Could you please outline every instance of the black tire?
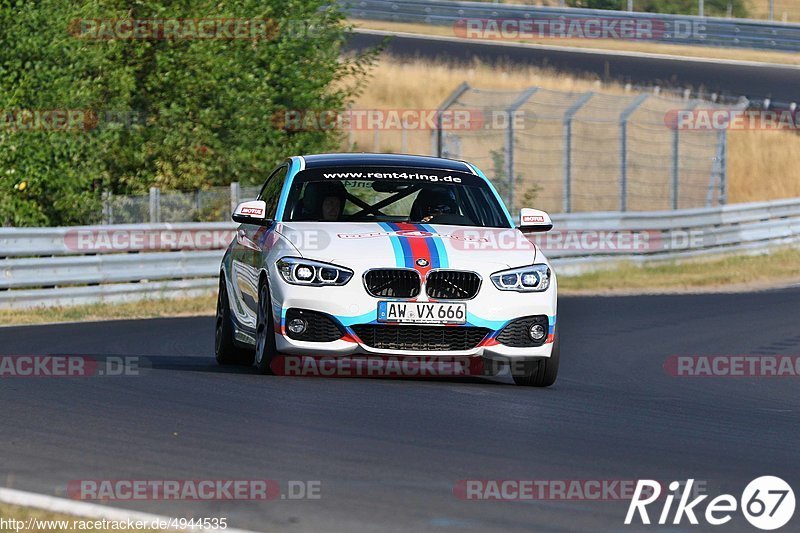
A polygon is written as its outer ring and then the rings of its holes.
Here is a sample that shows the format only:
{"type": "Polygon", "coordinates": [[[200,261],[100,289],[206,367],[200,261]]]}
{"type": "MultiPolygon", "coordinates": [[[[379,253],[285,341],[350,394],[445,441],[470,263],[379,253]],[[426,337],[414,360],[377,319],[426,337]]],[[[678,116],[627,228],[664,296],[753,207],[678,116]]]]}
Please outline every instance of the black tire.
{"type": "Polygon", "coordinates": [[[255,365],[259,374],[272,374],[271,363],[276,355],[276,348],[273,315],[268,285],[265,280],[260,283],[259,292],[256,333],[255,365]]]}
{"type": "Polygon", "coordinates": [[[551,357],[537,360],[527,361],[523,364],[521,369],[515,369],[512,365],[512,376],[515,384],[523,386],[542,387],[548,387],[554,384],[557,378],[560,358],[560,345],[558,332],[556,329],[551,357]]]}
{"type": "Polygon", "coordinates": [[[215,354],[217,362],[221,365],[244,365],[249,366],[253,365],[254,355],[253,351],[236,346],[233,339],[233,328],[230,313],[230,309],[228,297],[224,279],[221,273],[218,296],[216,315],[215,338],[215,354]]]}

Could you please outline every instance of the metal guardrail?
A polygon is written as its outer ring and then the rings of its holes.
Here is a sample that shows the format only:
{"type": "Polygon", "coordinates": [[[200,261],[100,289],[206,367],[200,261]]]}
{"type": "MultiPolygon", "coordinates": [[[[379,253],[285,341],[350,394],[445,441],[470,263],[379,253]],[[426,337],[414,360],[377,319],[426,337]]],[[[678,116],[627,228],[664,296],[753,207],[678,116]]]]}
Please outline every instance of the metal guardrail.
{"type": "Polygon", "coordinates": [[[551,20],[565,18],[570,20],[607,19],[650,21],[658,23],[658,31],[654,33],[652,41],[665,43],[759,49],[800,52],[800,24],[738,19],[645,13],[574,8],[541,7],[520,5],[479,2],[457,2],[446,0],[356,0],[342,3],[350,17],[359,19],[455,26],[456,22],[466,19],[524,19],[551,20]]]}
{"type": "MultiPolygon", "coordinates": [[[[166,298],[207,293],[217,287],[219,266],[223,251],[235,234],[233,223],[171,224],[60,228],[0,228],[0,308],[11,308],[127,301],[145,298],[166,298]]],[[[625,260],[640,264],[677,260],[713,254],[763,252],[775,247],[800,244],[800,199],[776,201],[674,211],[621,213],[617,212],[554,215],[555,230],[535,237],[561,274],[571,274],[607,268],[625,260]],[[623,249],[594,246],[610,233],[638,237],[645,245],[623,249]]]]}
{"type": "Polygon", "coordinates": [[[222,252],[235,235],[235,223],[142,224],[46,228],[0,228],[0,308],[23,308],[28,307],[128,301],[146,298],[166,298],[206,293],[216,287],[222,252]]]}
{"type": "Polygon", "coordinates": [[[554,215],[555,235],[576,235],[575,239],[609,230],[647,240],[634,251],[625,250],[595,249],[559,245],[554,249],[548,249],[546,239],[553,236],[546,234],[543,248],[561,274],[571,275],[611,267],[621,262],[630,262],[640,265],[677,261],[705,256],[770,252],[775,248],[800,244],[800,198],[776,201],[726,205],[721,207],[649,212],[623,213],[590,213],[554,215]]]}

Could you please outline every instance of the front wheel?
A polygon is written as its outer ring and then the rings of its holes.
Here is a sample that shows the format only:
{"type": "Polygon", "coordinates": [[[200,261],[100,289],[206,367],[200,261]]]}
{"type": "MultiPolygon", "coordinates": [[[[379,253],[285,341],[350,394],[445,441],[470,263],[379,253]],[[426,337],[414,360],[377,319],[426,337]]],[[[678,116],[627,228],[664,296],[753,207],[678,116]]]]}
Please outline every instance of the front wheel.
{"type": "Polygon", "coordinates": [[[230,313],[230,309],[224,277],[221,273],[216,312],[215,333],[215,353],[216,361],[221,365],[244,365],[248,366],[253,365],[254,355],[252,351],[236,346],[233,339],[233,328],[230,313]]]}
{"type": "Polygon", "coordinates": [[[259,374],[272,374],[271,363],[276,354],[276,349],[274,323],[270,295],[266,281],[262,281],[259,287],[259,297],[257,315],[255,362],[257,370],[259,374]]]}
{"type": "Polygon", "coordinates": [[[512,376],[515,384],[524,386],[541,387],[548,387],[554,384],[557,378],[559,366],[560,354],[560,345],[558,332],[556,329],[552,351],[550,358],[543,358],[538,360],[528,361],[524,362],[521,369],[512,368],[512,376]]]}

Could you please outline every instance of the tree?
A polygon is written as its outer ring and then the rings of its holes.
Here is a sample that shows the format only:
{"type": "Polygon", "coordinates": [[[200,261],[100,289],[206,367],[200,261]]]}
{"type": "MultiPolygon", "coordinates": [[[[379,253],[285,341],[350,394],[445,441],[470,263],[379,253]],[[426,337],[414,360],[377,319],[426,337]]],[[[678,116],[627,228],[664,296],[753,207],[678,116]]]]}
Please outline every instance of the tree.
{"type": "Polygon", "coordinates": [[[6,0],[0,4],[0,155],[0,223],[4,225],[59,225],[95,222],[99,216],[98,199],[104,189],[116,194],[140,193],[155,185],[168,189],[195,189],[237,182],[259,184],[276,163],[289,154],[329,150],[339,145],[339,134],[333,130],[295,131],[279,128],[272,118],[285,109],[311,111],[342,110],[357,94],[375,53],[342,59],[341,50],[349,30],[338,7],[324,0],[178,0],[168,3],[151,0],[43,0],[36,2],[6,0]],[[254,38],[198,39],[152,39],[96,38],[104,33],[87,31],[97,19],[177,20],[208,19],[268,20],[267,30],[254,38]],[[84,114],[75,128],[29,127],[28,113],[56,112],[84,114]]]}

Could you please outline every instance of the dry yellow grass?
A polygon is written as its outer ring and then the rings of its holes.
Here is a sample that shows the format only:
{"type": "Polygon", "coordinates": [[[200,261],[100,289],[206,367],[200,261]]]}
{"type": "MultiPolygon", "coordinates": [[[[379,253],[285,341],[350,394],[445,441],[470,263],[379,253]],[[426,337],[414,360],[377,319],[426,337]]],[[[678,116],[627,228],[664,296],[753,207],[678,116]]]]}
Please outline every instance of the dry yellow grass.
{"type": "Polygon", "coordinates": [[[7,326],[61,322],[77,322],[170,317],[203,316],[213,315],[215,311],[216,299],[216,291],[205,296],[188,298],[152,299],[120,304],[107,303],[66,307],[54,307],[11,310],[0,310],[0,324],[7,326]]]}
{"type": "Polygon", "coordinates": [[[800,197],[800,169],[796,163],[800,158],[800,134],[782,131],[735,131],[729,133],[730,179],[729,198],[731,202],[742,202],[768,200],[784,198],[800,197]]]}
{"type": "MultiPolygon", "coordinates": [[[[604,84],[597,80],[567,76],[544,69],[534,68],[521,68],[502,65],[488,65],[477,62],[468,67],[451,65],[446,63],[413,61],[409,62],[400,61],[384,56],[371,72],[370,80],[363,95],[353,104],[353,109],[411,109],[434,110],[464,81],[475,87],[480,87],[496,91],[518,91],[534,85],[553,90],[581,92],[591,90],[619,94],[625,94],[623,86],[604,84]]],[[[352,149],[378,152],[432,154],[432,132],[428,130],[413,130],[403,134],[400,130],[365,131],[353,131],[349,140],[352,149]]]]}
{"type": "Polygon", "coordinates": [[[605,84],[593,79],[570,76],[546,69],[499,64],[491,65],[475,62],[469,67],[457,66],[442,62],[416,61],[400,61],[384,56],[371,72],[371,78],[366,91],[354,106],[368,108],[404,108],[408,107],[437,108],[458,85],[465,81],[473,86],[489,88],[497,91],[522,89],[533,86],[562,91],[577,91],[600,90],[607,93],[624,94],[624,87],[614,84],[605,84]]]}
{"type": "MultiPolygon", "coordinates": [[[[760,62],[795,65],[800,65],[800,55],[787,52],[740,49],[666,44],[661,43],[604,39],[558,39],[552,38],[515,41],[524,43],[567,47],[600,49],[612,51],[624,51],[674,55],[678,56],[760,62]]],[[[414,23],[401,23],[378,21],[350,20],[356,27],[394,32],[405,32],[440,36],[455,37],[452,26],[414,23]]],[[[796,10],[800,13],[800,1],[796,10]]]]}
{"type": "MultiPolygon", "coordinates": [[[[518,90],[532,86],[562,91],[594,91],[610,94],[625,94],[625,88],[619,85],[603,83],[594,79],[574,77],[539,68],[516,68],[505,65],[489,65],[476,63],[469,67],[440,63],[416,61],[405,62],[383,57],[376,66],[364,93],[354,104],[355,109],[436,109],[457,86],[466,80],[470,85],[495,91],[518,90]]],[[[800,157],[800,135],[788,132],[770,131],[734,131],[729,133],[729,202],[747,202],[800,196],[800,167],[795,163],[800,157]]],[[[350,139],[357,149],[372,151],[399,152],[426,154],[432,153],[431,131],[413,131],[403,134],[399,131],[377,131],[354,131],[350,139]]],[[[478,162],[485,167],[486,162],[478,162]]]]}
{"type": "MultiPolygon", "coordinates": [[[[796,22],[800,21],[800,3],[796,0],[774,0],[774,15],[776,21],[791,22],[796,22]]],[[[752,18],[761,19],[768,19],[769,15],[769,0],[749,0],[748,5],[749,14],[752,18]]]]}

